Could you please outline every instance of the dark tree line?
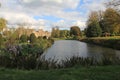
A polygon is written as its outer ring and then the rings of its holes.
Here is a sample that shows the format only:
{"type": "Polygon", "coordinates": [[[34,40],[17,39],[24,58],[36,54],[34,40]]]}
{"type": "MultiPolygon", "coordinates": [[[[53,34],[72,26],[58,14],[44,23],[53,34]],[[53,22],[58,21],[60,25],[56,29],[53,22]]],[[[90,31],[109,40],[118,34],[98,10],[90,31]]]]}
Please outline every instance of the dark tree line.
{"type": "Polygon", "coordinates": [[[73,26],[69,29],[71,30],[59,30],[59,28],[55,27],[57,28],[52,28],[51,37],[56,38],[65,38],[77,36],[82,36],[82,33],[79,27],[77,26],[73,26]]]}

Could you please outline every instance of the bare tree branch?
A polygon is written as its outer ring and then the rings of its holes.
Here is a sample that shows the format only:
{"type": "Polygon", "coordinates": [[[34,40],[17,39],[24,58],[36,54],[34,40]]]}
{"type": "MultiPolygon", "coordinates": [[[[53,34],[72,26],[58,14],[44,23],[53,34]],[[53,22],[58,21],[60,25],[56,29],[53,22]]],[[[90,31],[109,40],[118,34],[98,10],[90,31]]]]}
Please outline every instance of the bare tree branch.
{"type": "Polygon", "coordinates": [[[120,0],[113,0],[107,3],[106,4],[107,7],[110,7],[115,9],[120,12],[120,0]]]}

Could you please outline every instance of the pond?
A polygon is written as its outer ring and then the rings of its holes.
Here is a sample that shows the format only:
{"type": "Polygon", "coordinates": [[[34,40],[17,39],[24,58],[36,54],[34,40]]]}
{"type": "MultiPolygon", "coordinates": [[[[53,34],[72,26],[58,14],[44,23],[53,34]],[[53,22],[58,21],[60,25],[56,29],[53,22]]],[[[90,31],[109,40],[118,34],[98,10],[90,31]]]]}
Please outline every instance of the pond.
{"type": "Polygon", "coordinates": [[[66,58],[70,58],[74,56],[77,56],[85,58],[90,57],[94,57],[94,58],[99,60],[100,59],[104,56],[107,57],[118,58],[116,57],[120,58],[120,50],[116,50],[109,48],[99,46],[95,45],[82,42],[73,40],[58,40],[60,41],[55,41],[53,45],[48,49],[46,50],[42,56],[44,56],[46,60],[47,59],[52,59],[60,61],[61,60],[65,60],[66,58]]]}

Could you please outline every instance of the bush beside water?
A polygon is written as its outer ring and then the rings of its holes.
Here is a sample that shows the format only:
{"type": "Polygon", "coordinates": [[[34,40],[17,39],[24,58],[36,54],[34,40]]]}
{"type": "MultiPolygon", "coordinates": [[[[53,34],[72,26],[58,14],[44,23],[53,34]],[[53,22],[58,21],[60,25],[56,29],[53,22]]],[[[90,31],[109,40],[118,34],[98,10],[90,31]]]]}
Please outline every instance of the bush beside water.
{"type": "Polygon", "coordinates": [[[0,49],[0,67],[10,68],[25,69],[35,69],[37,65],[38,59],[45,50],[52,45],[54,41],[51,39],[46,39],[40,38],[35,40],[37,41],[33,43],[22,42],[21,44],[21,42],[19,43],[9,42],[11,41],[5,42],[5,45],[1,48],[0,49]]]}
{"type": "Polygon", "coordinates": [[[45,69],[43,70],[53,69],[68,68],[77,66],[81,67],[80,66],[90,67],[91,66],[98,66],[113,65],[120,65],[120,58],[110,58],[104,57],[100,60],[99,61],[94,58],[85,58],[77,57],[73,56],[73,57],[62,61],[60,64],[56,61],[53,59],[46,60],[45,58],[40,58],[38,54],[32,54],[30,55],[14,56],[13,58],[8,56],[0,56],[0,65],[1,67],[10,68],[25,69],[29,70],[30,69],[42,69],[40,70],[45,69]]]}
{"type": "MultiPolygon", "coordinates": [[[[10,43],[10,42],[5,45],[4,47],[0,48],[0,67],[10,68],[25,69],[29,70],[32,69],[42,69],[46,70],[50,69],[54,69],[67,68],[77,66],[84,66],[88,67],[91,66],[96,66],[101,65],[99,66],[112,65],[120,65],[120,58],[112,58],[104,57],[100,60],[99,61],[94,58],[85,58],[77,57],[73,56],[72,58],[68,58],[65,60],[63,60],[59,65],[58,62],[53,59],[46,60],[43,56],[42,58],[40,57],[43,52],[49,47],[53,44],[54,41],[52,39],[48,39],[39,37],[36,41],[37,42],[31,43],[24,43],[14,44],[10,43]]],[[[94,42],[99,43],[102,41],[95,39],[94,42]]],[[[116,40],[112,40],[110,43],[114,44],[116,40]]],[[[119,41],[115,43],[117,43],[120,41],[118,40],[119,41]]]]}

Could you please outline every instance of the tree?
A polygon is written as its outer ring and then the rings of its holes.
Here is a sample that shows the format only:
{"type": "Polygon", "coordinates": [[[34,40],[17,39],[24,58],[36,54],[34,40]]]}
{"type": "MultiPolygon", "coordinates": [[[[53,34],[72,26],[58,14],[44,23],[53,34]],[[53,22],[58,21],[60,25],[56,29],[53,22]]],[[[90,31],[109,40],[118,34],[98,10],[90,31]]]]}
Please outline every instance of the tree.
{"type": "Polygon", "coordinates": [[[119,12],[120,12],[120,7],[119,9],[120,5],[120,0],[112,0],[107,3],[106,4],[107,7],[109,8],[113,8],[119,12]]]}
{"type": "Polygon", "coordinates": [[[100,20],[98,12],[94,11],[92,11],[89,15],[89,17],[87,21],[87,25],[88,25],[95,21],[99,22],[99,18],[100,20]]]}
{"type": "Polygon", "coordinates": [[[7,29],[3,31],[3,36],[7,38],[8,38],[12,35],[12,31],[11,31],[7,29]]]}
{"type": "Polygon", "coordinates": [[[56,38],[59,38],[60,36],[60,32],[59,28],[56,28],[55,35],[56,38]]]}
{"type": "Polygon", "coordinates": [[[18,27],[15,32],[16,34],[17,36],[18,34],[18,39],[22,34],[26,34],[26,29],[22,26],[20,27],[18,27]]]}
{"type": "Polygon", "coordinates": [[[6,27],[7,21],[5,19],[1,18],[0,19],[0,31],[1,31],[6,27]]]}
{"type": "Polygon", "coordinates": [[[102,31],[98,22],[94,21],[92,23],[88,25],[86,32],[86,36],[89,37],[96,37],[101,36],[102,32],[102,31]]]}
{"type": "Polygon", "coordinates": [[[55,28],[52,28],[51,36],[54,37],[55,37],[55,28]]]}
{"type": "Polygon", "coordinates": [[[76,36],[81,36],[82,35],[81,32],[80,28],[77,26],[72,26],[70,29],[70,35],[73,36],[71,35],[76,36]]]}
{"type": "Polygon", "coordinates": [[[70,31],[66,30],[60,30],[60,37],[64,37],[63,38],[71,36],[70,35],[70,31]]]}
{"type": "Polygon", "coordinates": [[[103,20],[104,24],[104,28],[106,32],[113,34],[113,33],[118,34],[120,34],[120,25],[119,27],[120,23],[120,14],[115,10],[111,8],[108,8],[104,13],[104,19],[103,17],[104,22],[103,20]]]}
{"type": "Polygon", "coordinates": [[[3,38],[1,34],[0,35],[0,49],[3,43],[3,38]]]}
{"type": "Polygon", "coordinates": [[[60,31],[58,27],[54,28],[52,28],[52,31],[51,36],[55,38],[59,38],[60,36],[60,31]]]}
{"type": "Polygon", "coordinates": [[[22,42],[27,42],[27,37],[28,39],[27,35],[23,35],[25,34],[21,35],[20,40],[22,42]]]}
{"type": "Polygon", "coordinates": [[[87,22],[87,27],[85,31],[86,32],[86,36],[89,37],[96,37],[101,36],[102,32],[102,30],[99,23],[101,19],[101,18],[98,13],[99,12],[91,12],[91,15],[90,13],[89,18],[87,22]]]}
{"type": "Polygon", "coordinates": [[[30,43],[35,43],[37,38],[36,37],[34,33],[30,34],[30,39],[29,37],[30,43]]]}

